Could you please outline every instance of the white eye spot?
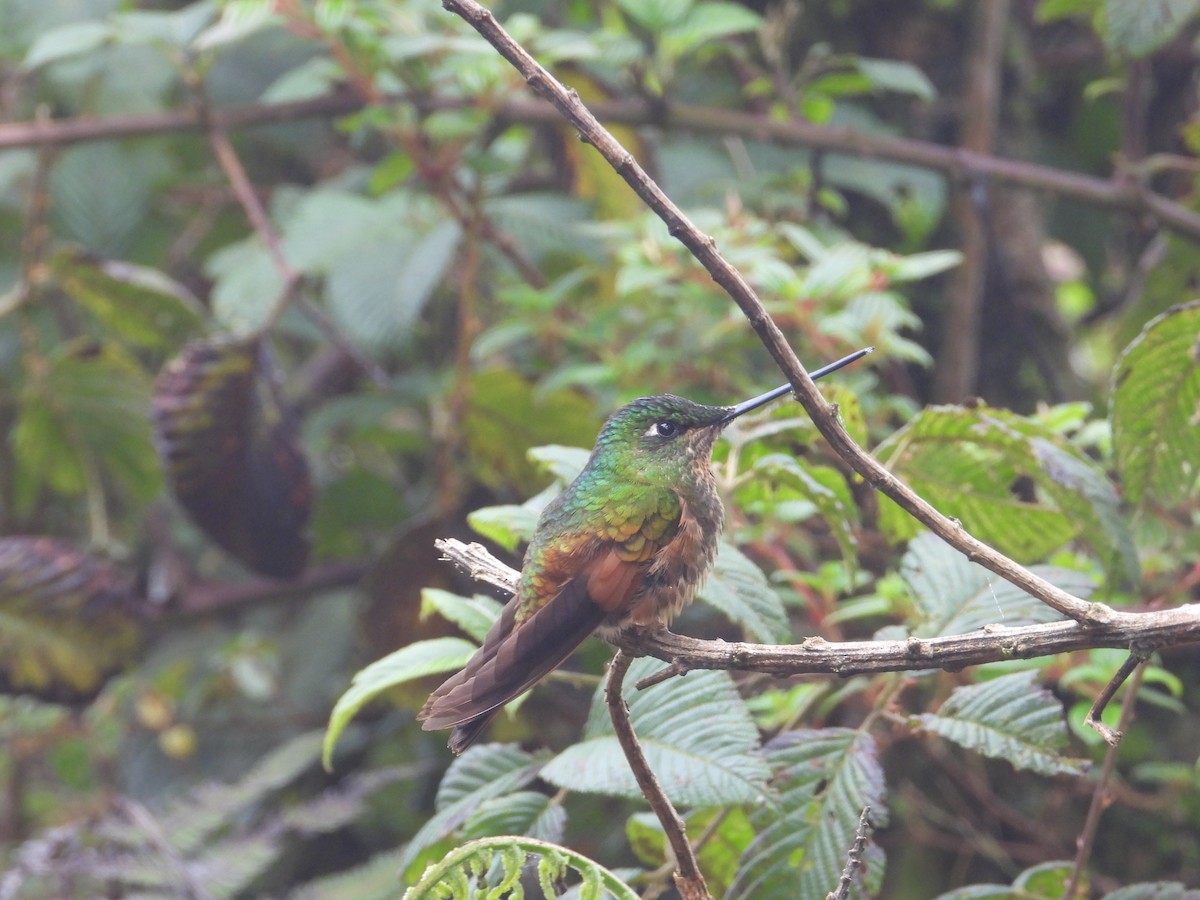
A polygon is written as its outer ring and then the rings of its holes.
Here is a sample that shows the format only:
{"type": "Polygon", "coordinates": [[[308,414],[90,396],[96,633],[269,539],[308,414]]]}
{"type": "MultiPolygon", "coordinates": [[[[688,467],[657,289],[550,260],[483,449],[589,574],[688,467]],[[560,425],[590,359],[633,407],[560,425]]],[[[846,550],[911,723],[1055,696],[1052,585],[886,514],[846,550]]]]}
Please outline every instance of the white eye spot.
{"type": "Polygon", "coordinates": [[[679,433],[680,429],[676,423],[669,421],[659,421],[649,427],[643,436],[650,437],[669,438],[673,437],[679,433]]]}

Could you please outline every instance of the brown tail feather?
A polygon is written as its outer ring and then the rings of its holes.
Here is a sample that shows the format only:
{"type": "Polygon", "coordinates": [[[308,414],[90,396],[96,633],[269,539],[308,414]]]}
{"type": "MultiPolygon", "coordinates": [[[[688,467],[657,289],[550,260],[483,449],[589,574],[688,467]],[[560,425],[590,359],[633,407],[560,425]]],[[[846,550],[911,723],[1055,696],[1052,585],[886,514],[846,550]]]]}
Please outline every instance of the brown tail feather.
{"type": "Polygon", "coordinates": [[[425,731],[454,727],[449,746],[459,754],[475,740],[500,707],[532,686],[563,662],[603,621],[608,612],[589,597],[586,574],[572,580],[556,597],[518,626],[515,622],[515,602],[509,604],[479,650],[461,671],[450,678],[432,694],[419,715],[425,731]]]}

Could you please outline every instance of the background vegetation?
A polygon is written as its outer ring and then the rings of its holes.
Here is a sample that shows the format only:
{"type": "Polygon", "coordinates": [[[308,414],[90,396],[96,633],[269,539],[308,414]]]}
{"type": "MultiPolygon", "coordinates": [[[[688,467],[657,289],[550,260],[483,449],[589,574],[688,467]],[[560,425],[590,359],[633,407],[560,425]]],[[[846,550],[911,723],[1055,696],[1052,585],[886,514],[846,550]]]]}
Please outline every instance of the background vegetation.
{"type": "MultiPolygon", "coordinates": [[[[0,896],[396,897],[432,863],[467,896],[469,868],[504,889],[669,892],[664,838],[617,750],[597,687],[609,648],[595,641],[457,762],[413,719],[436,674],[461,664],[499,605],[437,558],[435,537],[483,538],[514,562],[541,506],[577,471],[606,412],[635,396],[668,390],[714,404],[741,400],[782,380],[735,306],[614,173],[465,23],[430,1],[296,0],[141,4],[99,0],[2,0],[0,15],[0,307],[0,855],[0,896]]],[[[1194,0],[737,4],[720,0],[520,1],[494,9],[509,31],[587,102],[747,278],[807,365],[874,343],[877,354],[826,386],[852,435],[946,514],[1064,589],[1123,608],[1161,610],[1196,599],[1200,307],[1191,304],[1200,256],[1194,0]]],[[[1113,751],[1082,718],[1128,654],[1100,649],[965,669],[805,680],[699,671],[629,695],[634,725],[692,837],[714,895],[819,898],[835,886],[864,804],[876,827],[856,892],[880,897],[1180,897],[1200,884],[1200,670],[1194,650],[1174,648],[1140,666],[1105,715],[1126,737],[1113,751]]],[[[729,433],[716,463],[730,515],[717,571],[676,631],[765,642],[930,636],[1055,620],[1056,613],[968,562],[862,483],[787,403],[729,433]]]]}

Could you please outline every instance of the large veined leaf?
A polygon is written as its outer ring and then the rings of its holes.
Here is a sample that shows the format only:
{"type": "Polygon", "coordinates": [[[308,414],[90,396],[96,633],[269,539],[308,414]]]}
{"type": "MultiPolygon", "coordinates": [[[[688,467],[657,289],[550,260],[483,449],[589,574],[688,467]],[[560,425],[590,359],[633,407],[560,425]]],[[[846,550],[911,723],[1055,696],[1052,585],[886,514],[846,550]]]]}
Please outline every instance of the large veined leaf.
{"type": "Polygon", "coordinates": [[[140,643],[143,623],[140,606],[128,579],[110,565],[54,539],[42,537],[11,537],[0,539],[0,689],[8,692],[31,693],[48,700],[73,701],[88,699],[102,687],[107,677],[128,664],[140,643]]]}
{"type": "MultiPolygon", "coordinates": [[[[781,734],[766,746],[767,758],[774,774],[772,785],[777,795],[751,815],[758,834],[743,856],[741,867],[727,895],[727,900],[753,900],[760,897],[822,897],[835,888],[855,836],[859,816],[864,806],[871,806],[870,822],[877,827],[887,823],[884,777],[874,740],[868,733],[842,728],[806,729],[781,734]]],[[[868,886],[877,889],[883,874],[883,853],[871,844],[866,854],[863,875],[868,886]]]]}
{"type": "MultiPolygon", "coordinates": [[[[1138,579],[1138,562],[1130,535],[1119,513],[1119,499],[1101,469],[1039,424],[999,408],[928,407],[876,449],[877,458],[943,512],[959,519],[973,535],[1023,562],[1033,562],[1078,536],[1100,556],[1109,572],[1124,582],[1138,579]]],[[[880,525],[893,540],[912,539],[922,527],[890,500],[882,499],[880,525]]]]}
{"type": "Polygon", "coordinates": [[[854,530],[858,523],[858,511],[844,477],[834,469],[826,466],[815,466],[790,455],[774,453],[757,460],[752,468],[753,472],[788,487],[813,504],[828,525],[845,560],[854,559],[857,543],[854,530]]]}
{"type": "Polygon", "coordinates": [[[116,336],[132,343],[155,350],[172,349],[199,331],[203,320],[203,310],[196,298],[183,286],[157,270],[122,261],[104,259],[69,249],[56,252],[50,261],[51,270],[62,289],[116,336]]]}
{"type": "Polygon", "coordinates": [[[436,812],[411,839],[401,860],[401,872],[406,871],[424,850],[455,831],[487,801],[519,790],[536,778],[543,761],[513,745],[485,744],[471,747],[453,763],[441,781],[436,800],[436,812]]]}
{"type": "Polygon", "coordinates": [[[1007,760],[1014,766],[1047,775],[1079,774],[1083,771],[1081,762],[1063,757],[1060,752],[1067,744],[1067,729],[1061,703],[1048,691],[1035,682],[1036,672],[1023,671],[976,684],[957,688],[936,713],[925,713],[915,718],[921,728],[990,757],[1007,760]]]}
{"type": "Polygon", "coordinates": [[[323,760],[326,767],[330,767],[333,750],[339,737],[353,718],[366,704],[395,687],[421,677],[456,670],[462,667],[476,650],[476,645],[461,638],[446,637],[420,641],[405,646],[378,660],[356,673],[349,688],[338,700],[332,710],[324,742],[323,760]]]}
{"type": "Polygon", "coordinates": [[[791,631],[782,601],[759,567],[732,545],[721,542],[713,570],[699,591],[697,597],[743,627],[753,640],[766,643],[784,643],[790,638],[791,631]]]}
{"type": "Polygon", "coordinates": [[[567,816],[563,805],[552,797],[536,791],[519,791],[514,793],[484,801],[472,814],[463,829],[463,837],[470,838],[504,835],[526,835],[536,839],[557,842],[563,839],[567,816]]]}
{"type": "Polygon", "coordinates": [[[1114,453],[1128,499],[1139,504],[1151,498],[1168,505],[1181,502],[1194,492],[1200,472],[1200,301],[1173,308],[1150,321],[1124,352],[1114,370],[1111,407],[1111,418],[1114,453]]]}
{"type": "MultiPolygon", "coordinates": [[[[926,637],[966,633],[994,623],[1012,626],[1043,623],[1061,620],[1061,614],[1032,596],[973,562],[933,534],[925,532],[912,541],[901,563],[901,572],[912,590],[922,620],[912,633],[926,637]]],[[[1035,566],[1030,569],[1056,586],[1086,600],[1095,588],[1093,580],[1081,572],[1049,566],[1035,566]]]]}
{"type": "Polygon", "coordinates": [[[63,494],[76,495],[117,487],[131,500],[147,501],[161,489],[161,472],[155,453],[146,410],[150,401],[150,379],[135,359],[119,346],[81,339],[59,346],[41,365],[33,368],[20,396],[20,407],[12,438],[18,469],[17,485],[18,505],[23,508],[31,504],[43,485],[63,494]]]}
{"type": "MultiPolygon", "coordinates": [[[[708,806],[755,801],[764,791],[768,770],[758,750],[758,733],[728,673],[713,671],[691,672],[684,678],[674,678],[639,692],[631,685],[662,667],[661,661],[640,658],[632,664],[626,678],[626,694],[632,724],[650,765],[668,796],[681,806],[708,806]]],[[[544,779],[570,790],[637,798],[642,795],[612,729],[601,686],[593,698],[583,740],[566,749],[547,764],[541,774],[544,779]]]]}
{"type": "Polygon", "coordinates": [[[216,338],[192,343],[164,367],[156,382],[153,409],[158,444],[175,497],[207,536],[254,571],[276,578],[292,578],[300,573],[308,561],[309,545],[305,530],[312,507],[312,485],[291,412],[282,400],[266,348],[259,339],[239,340],[216,338]]]}

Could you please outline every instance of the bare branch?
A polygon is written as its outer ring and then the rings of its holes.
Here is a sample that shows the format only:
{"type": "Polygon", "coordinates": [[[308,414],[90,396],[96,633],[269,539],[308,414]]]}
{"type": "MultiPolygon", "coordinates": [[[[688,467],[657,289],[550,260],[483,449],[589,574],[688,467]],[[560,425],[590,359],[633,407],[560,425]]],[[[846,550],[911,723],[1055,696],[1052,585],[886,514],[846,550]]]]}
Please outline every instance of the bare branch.
{"type": "Polygon", "coordinates": [[[855,839],[847,854],[847,863],[841,875],[837,889],[826,895],[826,900],[847,900],[855,872],[860,868],[863,862],[862,856],[865,850],[872,828],[869,818],[871,807],[866,805],[861,811],[855,834],[855,839]]]}
{"type": "MultiPolygon", "coordinates": [[[[1101,816],[1111,801],[1112,787],[1111,782],[1120,743],[1110,741],[1083,828],[1077,840],[1077,851],[1070,878],[1062,896],[1066,900],[1073,900],[1080,895],[1084,870],[1091,855],[1101,816]]],[[[1117,735],[1125,731],[1132,719],[1137,697],[1145,670],[1139,659],[1135,664],[1118,724],[1117,735]]],[[[1136,655],[1131,655],[1126,662],[1135,659],[1136,655]]]]}
{"type": "MultiPolygon", "coordinates": [[[[1149,215],[1168,229],[1193,240],[1200,240],[1200,214],[1150,189],[1144,181],[1164,166],[1160,158],[1151,157],[1136,169],[1120,171],[1108,179],[920,140],[866,133],[844,126],[822,125],[795,119],[779,121],[745,111],[685,105],[649,104],[639,99],[594,102],[592,109],[600,120],[616,124],[670,126],[702,134],[735,134],[779,144],[909,164],[967,179],[984,178],[1055,194],[1104,208],[1149,215]]],[[[89,141],[203,130],[204,125],[195,109],[180,109],[151,114],[0,124],[0,150],[44,146],[65,146],[89,141]]],[[[283,103],[237,105],[211,111],[214,123],[226,131],[305,119],[333,117],[362,110],[367,101],[351,92],[338,92],[306,100],[283,103]]],[[[493,110],[499,121],[539,125],[562,122],[559,113],[547,102],[518,98],[503,103],[493,110]]],[[[400,94],[387,96],[388,103],[407,103],[422,112],[461,108],[474,102],[460,97],[416,97],[400,94]]]]}
{"type": "MultiPolygon", "coordinates": [[[[778,676],[813,674],[846,676],[856,674],[937,669],[956,671],[968,666],[1020,658],[1031,658],[1094,648],[1136,648],[1140,651],[1200,643],[1200,604],[1190,604],[1170,609],[1141,612],[1113,611],[1108,622],[1087,625],[1074,621],[1013,627],[993,625],[962,635],[897,640],[832,642],[813,636],[797,644],[781,645],[699,640],[665,631],[628,631],[612,642],[622,650],[639,655],[649,655],[669,663],[669,668],[638,683],[640,688],[691,670],[708,669],[748,671],[778,676]]],[[[518,573],[490,555],[482,545],[441,538],[435,543],[442,554],[478,579],[511,591],[515,586],[518,573]]]]}
{"type": "Polygon", "coordinates": [[[712,900],[691,844],[688,840],[684,823],[660,785],[644,754],[631,724],[627,705],[622,694],[622,684],[634,657],[618,651],[610,663],[605,684],[605,699],[616,735],[642,793],[659,819],[675,857],[676,869],[674,878],[677,889],[684,900],[712,900]]]}
{"type": "Polygon", "coordinates": [[[1137,667],[1146,661],[1148,654],[1141,649],[1133,649],[1097,698],[1084,719],[1084,724],[1094,729],[1111,747],[1115,747],[1123,737],[1123,732],[1108,727],[1101,719],[1103,712],[1120,687],[1137,667]]]}
{"type": "Polygon", "coordinates": [[[501,27],[491,12],[473,0],[443,0],[443,6],[469,23],[519,71],[534,91],[547,98],[579,132],[582,139],[591,143],[667,226],[670,234],[683,243],[741,309],[761,341],[795,389],[796,398],[835,452],[858,474],[970,560],[980,564],[1065,615],[1089,625],[1106,624],[1114,614],[1107,606],[1082,600],[1048,582],[967,533],[962,524],[943,515],[857,445],[840,422],[835,409],[825,401],[780,330],[746,280],[717,249],[714,238],[702,233],[654,182],[636,160],[580,101],[578,95],[558,81],[501,27]]]}

